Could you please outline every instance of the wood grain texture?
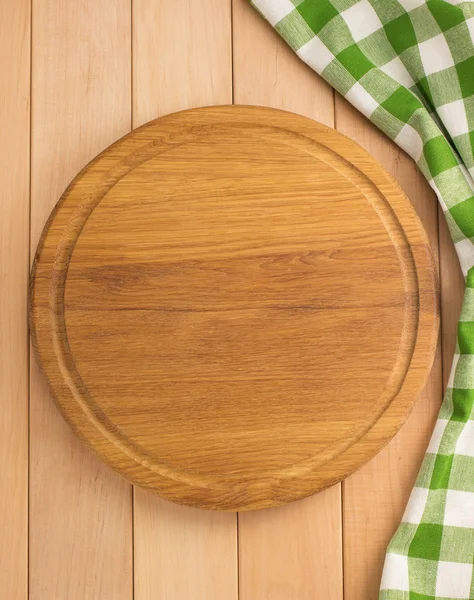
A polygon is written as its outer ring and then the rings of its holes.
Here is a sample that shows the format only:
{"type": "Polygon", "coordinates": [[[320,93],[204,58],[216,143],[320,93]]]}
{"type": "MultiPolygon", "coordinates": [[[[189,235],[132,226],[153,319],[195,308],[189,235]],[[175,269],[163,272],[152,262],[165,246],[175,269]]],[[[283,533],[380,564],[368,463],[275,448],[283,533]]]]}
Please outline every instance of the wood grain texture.
{"type": "Polygon", "coordinates": [[[216,104],[228,104],[232,102],[232,53],[230,0],[176,0],[172,2],[165,0],[133,0],[134,21],[133,26],[133,126],[137,127],[164,114],[200,106],[216,104]]]}
{"type": "MultiPolygon", "coordinates": [[[[281,508],[239,515],[239,587],[241,600],[296,600],[313,600],[320,597],[329,600],[341,600],[343,595],[342,558],[341,484],[337,484],[323,492],[281,508]]],[[[233,0],[234,57],[234,94],[236,102],[265,105],[297,112],[332,127],[334,123],[334,95],[331,87],[303,63],[275,32],[245,0],[233,0]]]]}
{"type": "MultiPolygon", "coordinates": [[[[130,98],[131,65],[130,46],[130,4],[121,0],[33,0],[33,70],[31,244],[34,250],[47,217],[72,176],[102,149],[129,130],[131,113],[130,98]]],[[[98,461],[77,439],[64,422],[53,403],[36,363],[32,361],[31,380],[30,571],[30,600],[66,599],[71,600],[130,600],[132,596],[132,529],[130,485],[98,461]]]]}
{"type": "MultiPolygon", "coordinates": [[[[345,600],[377,600],[386,546],[400,521],[413,485],[437,415],[442,395],[442,370],[440,346],[438,347],[432,370],[424,390],[404,426],[391,442],[373,460],[343,483],[344,572],[345,600]]],[[[432,191],[410,158],[406,155],[343,99],[336,96],[336,115],[337,129],[358,142],[380,161],[383,166],[394,176],[412,202],[425,227],[437,261],[438,237],[437,201],[432,191]]]]}
{"type": "MultiPolygon", "coordinates": [[[[209,104],[232,103],[231,15],[230,2],[207,0],[198,1],[133,0],[133,123],[135,127],[169,112],[209,104]]],[[[206,512],[173,505],[140,488],[134,488],[134,556],[135,600],[180,600],[187,597],[197,600],[237,600],[237,522],[235,514],[206,512]]]]}
{"type": "Polygon", "coordinates": [[[169,600],[189,598],[195,600],[237,600],[237,548],[235,514],[220,513],[184,507],[165,501],[150,493],[140,490],[136,497],[135,512],[139,514],[139,531],[135,530],[135,598],[139,600],[144,599],[169,600]]]}
{"type": "Polygon", "coordinates": [[[305,497],[341,480],[375,454],[399,428],[430,369],[438,333],[437,279],[425,232],[403,193],[370,155],[335,131],[292,113],[261,108],[228,106],[185,111],[158,119],[120,140],[87,166],[68,188],[42,235],[32,276],[31,321],[34,346],[62,412],[78,434],[103,459],[130,480],[180,504],[223,510],[267,508],[305,497]]]}
{"type": "Polygon", "coordinates": [[[17,3],[0,3],[0,71],[2,75],[2,84],[0,92],[0,127],[2,134],[0,141],[0,185],[3,193],[0,203],[0,396],[1,400],[0,441],[0,596],[14,600],[27,600],[28,488],[28,340],[26,310],[29,262],[29,128],[30,106],[30,6],[28,0],[19,0],[17,3]]]}

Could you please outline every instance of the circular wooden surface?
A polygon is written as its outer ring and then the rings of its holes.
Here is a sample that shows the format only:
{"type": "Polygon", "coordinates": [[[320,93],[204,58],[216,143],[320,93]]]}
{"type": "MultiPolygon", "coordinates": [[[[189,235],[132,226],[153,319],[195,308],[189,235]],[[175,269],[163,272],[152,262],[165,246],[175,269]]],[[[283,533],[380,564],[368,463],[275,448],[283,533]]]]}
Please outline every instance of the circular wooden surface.
{"type": "Polygon", "coordinates": [[[33,268],[30,314],[35,350],[65,418],[97,455],[131,481],[178,503],[212,509],[241,510],[270,507],[310,495],[344,478],[376,453],[403,423],[427,376],[433,358],[438,328],[436,271],[426,235],[409,201],[378,163],[350,139],[306,118],[266,108],[229,106],[204,108],[173,114],[150,123],[115,143],[85,168],[68,188],[45,227],[33,268]]]}

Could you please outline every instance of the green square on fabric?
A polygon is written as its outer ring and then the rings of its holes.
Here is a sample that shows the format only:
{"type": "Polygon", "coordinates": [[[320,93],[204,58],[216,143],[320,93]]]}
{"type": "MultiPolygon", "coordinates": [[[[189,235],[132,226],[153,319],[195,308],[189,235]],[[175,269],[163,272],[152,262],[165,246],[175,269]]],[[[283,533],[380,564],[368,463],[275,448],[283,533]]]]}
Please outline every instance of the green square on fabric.
{"type": "Polygon", "coordinates": [[[408,555],[409,557],[435,560],[439,560],[443,528],[443,525],[421,523],[417,527],[417,529],[409,548],[408,555]]]}
{"type": "Polygon", "coordinates": [[[451,52],[454,62],[457,63],[461,62],[472,56],[472,41],[468,27],[465,20],[458,25],[447,31],[444,34],[451,52]]]}
{"type": "Polygon", "coordinates": [[[370,3],[376,12],[382,24],[386,25],[385,24],[389,22],[406,13],[405,9],[402,6],[398,0],[370,0],[370,3]]]}
{"type": "MultiPolygon", "coordinates": [[[[463,354],[474,354],[474,322],[459,322],[457,327],[458,331],[458,338],[460,353],[463,354]]],[[[474,198],[470,200],[472,200],[474,204],[474,198]]]]}
{"type": "Polygon", "coordinates": [[[432,38],[441,33],[440,27],[431,13],[425,3],[410,12],[410,16],[416,35],[418,44],[432,38]]]}
{"type": "MultiPolygon", "coordinates": [[[[415,592],[409,592],[409,596],[408,600],[436,600],[436,597],[432,595],[422,594],[415,592]]],[[[403,596],[404,600],[406,600],[406,596],[403,596]]]]}
{"type": "Polygon", "coordinates": [[[382,66],[394,59],[397,55],[389,41],[383,28],[381,28],[358,42],[358,46],[367,58],[376,66],[382,66]]]}
{"type": "Polygon", "coordinates": [[[437,454],[443,455],[447,455],[454,454],[458,437],[462,430],[464,425],[462,422],[452,420],[447,423],[443,436],[441,440],[439,449],[437,454]]]}
{"type": "Polygon", "coordinates": [[[460,321],[474,321],[474,290],[471,288],[466,288],[464,295],[463,303],[462,305],[461,314],[459,318],[460,321]]]}
{"type": "Polygon", "coordinates": [[[430,560],[429,558],[408,558],[409,578],[409,585],[410,593],[419,593],[423,599],[423,594],[427,595],[426,597],[430,598],[435,596],[438,565],[438,562],[434,559],[430,560]]]}
{"type": "Polygon", "coordinates": [[[432,119],[426,120],[426,114],[425,109],[421,109],[414,113],[409,122],[412,127],[418,131],[422,132],[424,140],[427,141],[440,136],[440,130],[437,124],[432,119]]]}
{"type": "Polygon", "coordinates": [[[333,19],[320,31],[318,36],[320,39],[330,51],[335,56],[345,49],[354,44],[354,40],[346,23],[342,17],[339,15],[333,19]]]}
{"type": "Polygon", "coordinates": [[[385,590],[380,590],[378,600],[407,600],[406,592],[401,590],[387,590],[383,589],[385,590]]]}
{"type": "Polygon", "coordinates": [[[399,17],[385,24],[384,27],[387,37],[395,51],[399,55],[409,48],[417,44],[417,39],[412,22],[408,14],[404,14],[399,17]]]}
{"type": "Polygon", "coordinates": [[[353,44],[341,52],[336,57],[343,66],[358,80],[370,70],[374,67],[373,63],[367,59],[361,51],[357,44],[353,44]]]}
{"type": "Polygon", "coordinates": [[[466,563],[472,563],[474,557],[473,553],[474,545],[474,530],[469,528],[454,527],[450,526],[444,526],[440,552],[440,560],[444,561],[466,563]]]}
{"type": "Polygon", "coordinates": [[[297,10],[294,10],[282,19],[275,25],[275,29],[287,42],[294,51],[297,51],[309,41],[314,38],[314,34],[297,10]]]}
{"type": "Polygon", "coordinates": [[[474,237],[474,196],[456,205],[450,209],[450,213],[466,237],[474,237]]]}
{"type": "Polygon", "coordinates": [[[433,15],[442,31],[444,32],[464,21],[465,18],[461,9],[448,3],[444,0],[427,0],[427,6],[433,15]]]}
{"type": "Polygon", "coordinates": [[[379,104],[384,102],[388,98],[397,90],[400,88],[400,85],[384,72],[379,69],[372,69],[361,78],[360,83],[365,90],[370,90],[370,94],[379,104]]]}
{"type": "Polygon", "coordinates": [[[420,84],[423,90],[429,99],[433,107],[438,107],[448,103],[452,102],[461,98],[461,89],[456,69],[454,66],[432,74],[420,80],[420,84]]]}
{"type": "MultiPolygon", "coordinates": [[[[466,286],[470,288],[474,288],[474,271],[469,271],[466,280],[466,286]]],[[[474,386],[473,387],[474,389],[474,386]]]]}
{"type": "Polygon", "coordinates": [[[469,131],[471,136],[471,143],[474,143],[474,96],[463,99],[464,106],[465,108],[468,125],[469,131]]]}
{"type": "Polygon", "coordinates": [[[444,171],[457,165],[458,162],[449,144],[443,135],[430,139],[424,146],[424,155],[431,173],[433,177],[444,171]]]}
{"type": "Polygon", "coordinates": [[[377,127],[381,128],[383,126],[386,134],[393,140],[397,137],[404,125],[404,122],[392,115],[382,106],[378,106],[370,116],[370,121],[374,123],[377,127]]]}
{"type": "Polygon", "coordinates": [[[297,6],[297,10],[306,22],[312,31],[316,34],[333,18],[338,15],[338,11],[329,0],[319,0],[316,3],[312,0],[304,0],[297,6]]]}
{"type": "Polygon", "coordinates": [[[447,491],[446,489],[439,489],[437,490],[430,490],[427,498],[422,517],[422,523],[442,525],[445,511],[447,491]]]}
{"type": "Polygon", "coordinates": [[[460,389],[454,388],[452,391],[452,396],[453,410],[451,418],[454,421],[465,423],[471,418],[472,410],[474,403],[474,390],[470,389],[460,389]]]}
{"type": "Polygon", "coordinates": [[[445,171],[441,173],[434,178],[434,182],[442,197],[445,204],[449,208],[471,197],[474,193],[463,173],[460,166],[456,166],[451,169],[445,171]]]}
{"type": "Polygon", "coordinates": [[[474,57],[471,57],[457,64],[456,68],[458,75],[462,93],[462,96],[465,98],[474,95],[474,57]]]}
{"type": "Polygon", "coordinates": [[[418,46],[414,46],[404,51],[400,57],[410,74],[415,83],[425,76],[425,73],[420,53],[418,46]]]}
{"type": "Polygon", "coordinates": [[[352,87],[356,82],[355,78],[336,60],[332,60],[330,64],[322,71],[322,75],[325,79],[330,80],[336,77],[339,82],[338,91],[343,95],[347,94],[347,93],[352,87]]]}
{"type": "Polygon", "coordinates": [[[461,355],[458,359],[454,379],[454,387],[464,389],[474,389],[474,355],[461,355]]]}
{"type": "Polygon", "coordinates": [[[395,92],[381,104],[385,109],[405,123],[407,123],[415,111],[423,107],[420,101],[409,91],[400,85],[395,92]]]}
{"type": "Polygon", "coordinates": [[[430,489],[435,490],[443,489],[447,489],[449,485],[449,481],[453,460],[453,455],[437,455],[434,466],[430,484],[430,489]]]}
{"type": "Polygon", "coordinates": [[[474,479],[472,475],[474,467],[474,457],[462,455],[456,455],[453,460],[453,463],[450,481],[450,489],[452,490],[470,492],[474,492],[474,479]]]}

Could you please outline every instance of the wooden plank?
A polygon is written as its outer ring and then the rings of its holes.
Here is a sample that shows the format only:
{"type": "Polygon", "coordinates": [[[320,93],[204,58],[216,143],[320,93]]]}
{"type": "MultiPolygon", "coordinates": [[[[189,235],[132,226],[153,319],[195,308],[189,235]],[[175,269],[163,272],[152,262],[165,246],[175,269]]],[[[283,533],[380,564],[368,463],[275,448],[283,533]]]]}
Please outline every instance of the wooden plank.
{"type": "Polygon", "coordinates": [[[30,73],[30,0],[20,0],[16,2],[1,2],[0,7],[0,71],[2,75],[2,88],[0,94],[0,129],[2,133],[0,144],[0,184],[3,191],[0,208],[0,395],[2,406],[0,434],[0,573],[1,597],[17,600],[27,600],[28,480],[28,339],[26,315],[29,260],[29,167],[30,73]]]}
{"type": "MultiPolygon", "coordinates": [[[[232,103],[231,22],[230,2],[219,0],[203,0],[193,2],[189,0],[133,0],[133,123],[134,127],[167,113],[196,106],[214,104],[232,103]]],[[[196,600],[235,600],[237,596],[237,534],[235,513],[212,513],[176,506],[162,500],[139,488],[135,488],[134,522],[135,600],[180,600],[187,597],[196,600]]]]}
{"type": "MultiPolygon", "coordinates": [[[[439,345],[431,374],[424,390],[406,423],[388,446],[363,468],[343,483],[344,573],[345,600],[377,600],[378,592],[386,547],[400,521],[432,431],[442,397],[442,375],[441,350],[439,345]]],[[[438,217],[436,200],[432,191],[411,159],[342,98],[336,95],[336,117],[337,129],[362,145],[394,176],[412,202],[425,227],[435,256],[438,261],[438,217]]]]}
{"type": "MultiPolygon", "coordinates": [[[[342,599],[342,541],[340,484],[315,496],[277,509],[239,515],[239,528],[240,600],[274,600],[308,600],[318,598],[337,600],[342,599]]],[[[234,0],[233,8],[234,56],[234,99],[236,103],[266,105],[303,114],[331,126],[334,122],[333,90],[296,57],[271,28],[245,0],[234,0]]]]}
{"type": "Polygon", "coordinates": [[[237,558],[236,517],[235,513],[211,512],[175,505],[139,488],[135,488],[135,568],[135,600],[180,600],[186,598],[197,600],[237,600],[237,558]]]}
{"type": "Polygon", "coordinates": [[[171,2],[164,0],[133,0],[133,123],[134,127],[165,114],[194,107],[215,104],[232,104],[231,14],[230,0],[176,0],[171,2]]]}
{"type": "MultiPolygon", "coordinates": [[[[102,149],[129,130],[131,117],[131,18],[130,3],[122,0],[33,0],[33,62],[31,244],[33,251],[48,214],[72,177],[102,149]]],[[[36,363],[32,360],[31,379],[30,573],[30,600],[44,600],[53,598],[130,600],[132,596],[132,518],[131,486],[96,459],[72,434],[52,402],[36,363]]]]}

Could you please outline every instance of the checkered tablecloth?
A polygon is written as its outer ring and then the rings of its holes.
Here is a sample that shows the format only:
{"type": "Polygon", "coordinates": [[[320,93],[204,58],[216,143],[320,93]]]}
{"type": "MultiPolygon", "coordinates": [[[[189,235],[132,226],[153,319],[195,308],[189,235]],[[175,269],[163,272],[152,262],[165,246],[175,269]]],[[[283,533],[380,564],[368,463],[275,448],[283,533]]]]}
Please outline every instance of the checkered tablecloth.
{"type": "Polygon", "coordinates": [[[474,1],[451,0],[253,0],[253,4],[302,59],[411,156],[435,191],[445,214],[466,280],[466,289],[462,313],[458,326],[458,341],[450,378],[441,411],[419,475],[400,526],[388,548],[379,600],[457,600],[474,599],[474,270],[474,125],[474,1]]]}

